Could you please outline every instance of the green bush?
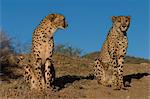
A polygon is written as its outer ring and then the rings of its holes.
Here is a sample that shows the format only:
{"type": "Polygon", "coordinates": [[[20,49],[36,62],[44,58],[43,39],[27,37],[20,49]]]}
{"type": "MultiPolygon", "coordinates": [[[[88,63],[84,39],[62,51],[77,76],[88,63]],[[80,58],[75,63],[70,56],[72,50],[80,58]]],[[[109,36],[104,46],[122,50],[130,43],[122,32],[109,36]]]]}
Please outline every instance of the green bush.
{"type": "Polygon", "coordinates": [[[2,58],[2,57],[12,53],[14,53],[14,47],[12,45],[12,40],[5,32],[1,30],[0,33],[0,58],[2,58]]]}
{"type": "Polygon", "coordinates": [[[74,48],[72,45],[66,44],[59,44],[57,45],[56,45],[54,49],[55,53],[60,53],[71,56],[80,56],[82,52],[82,49],[78,48],[74,48]]]}

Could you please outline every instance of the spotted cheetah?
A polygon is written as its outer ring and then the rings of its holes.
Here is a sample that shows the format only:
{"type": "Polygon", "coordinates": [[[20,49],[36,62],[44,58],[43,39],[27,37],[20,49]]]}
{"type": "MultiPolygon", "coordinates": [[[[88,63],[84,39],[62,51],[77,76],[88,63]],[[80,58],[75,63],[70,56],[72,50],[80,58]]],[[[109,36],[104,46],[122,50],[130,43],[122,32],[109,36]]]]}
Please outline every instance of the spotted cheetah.
{"type": "MultiPolygon", "coordinates": [[[[30,55],[31,56],[31,60],[33,64],[27,64],[32,66],[34,72],[34,76],[36,75],[37,82],[40,87],[33,84],[36,84],[34,83],[30,83],[34,85],[31,86],[36,86],[38,90],[40,88],[42,90],[46,88],[51,89],[52,87],[52,81],[53,81],[55,77],[54,76],[55,70],[54,70],[52,57],[54,48],[54,43],[53,36],[54,32],[58,29],[65,29],[67,27],[67,23],[64,16],[60,14],[50,14],[46,16],[34,31],[32,35],[32,51],[30,55]]],[[[29,74],[33,75],[33,73],[31,71],[29,74]]],[[[31,81],[32,80],[28,81],[31,82],[31,81]]],[[[27,77],[26,75],[25,77],[27,77]]]]}
{"type": "Polygon", "coordinates": [[[40,86],[42,89],[42,86],[40,85],[38,85],[37,80],[36,73],[35,75],[32,65],[33,67],[33,63],[31,62],[32,60],[30,54],[24,55],[26,54],[22,54],[15,56],[17,57],[17,61],[16,59],[18,65],[23,69],[23,76],[25,80],[25,81],[29,86],[31,89],[36,89],[36,86],[40,86]]]}
{"type": "Polygon", "coordinates": [[[113,25],[109,32],[105,41],[100,52],[99,56],[95,61],[94,70],[94,74],[99,84],[101,84],[105,86],[111,86],[116,87],[113,89],[118,89],[118,90],[124,87],[123,84],[123,68],[124,60],[126,53],[128,45],[127,35],[126,31],[128,30],[130,23],[130,16],[112,16],[112,19],[113,25]]]}
{"type": "MultiPolygon", "coordinates": [[[[33,69],[34,63],[33,62],[35,61],[33,57],[32,58],[32,54],[21,54],[16,56],[17,58],[17,62],[18,64],[23,70],[24,71],[23,74],[25,81],[29,86],[31,90],[33,89],[37,89],[37,85],[39,87],[40,91],[44,91],[43,88],[42,83],[39,83],[38,80],[38,76],[39,75],[35,74],[35,70],[33,69]]],[[[50,83],[51,83],[52,86],[55,78],[55,72],[53,64],[51,66],[51,70],[50,68],[51,71],[52,79],[50,83]]],[[[51,87],[54,88],[54,86],[51,87]]],[[[50,62],[52,63],[54,62],[50,62]]]]}
{"type": "Polygon", "coordinates": [[[33,33],[32,38],[32,54],[35,60],[34,63],[35,63],[34,68],[35,71],[38,76],[39,82],[43,84],[43,88],[44,87],[50,88],[52,86],[51,84],[52,78],[52,74],[51,72],[55,70],[52,70],[53,63],[51,62],[53,61],[52,58],[54,48],[54,44],[53,35],[56,30],[60,28],[61,29],[65,29],[67,26],[67,22],[66,24],[65,17],[63,15],[59,14],[48,14],[50,15],[46,16],[35,30],[33,33]]]}

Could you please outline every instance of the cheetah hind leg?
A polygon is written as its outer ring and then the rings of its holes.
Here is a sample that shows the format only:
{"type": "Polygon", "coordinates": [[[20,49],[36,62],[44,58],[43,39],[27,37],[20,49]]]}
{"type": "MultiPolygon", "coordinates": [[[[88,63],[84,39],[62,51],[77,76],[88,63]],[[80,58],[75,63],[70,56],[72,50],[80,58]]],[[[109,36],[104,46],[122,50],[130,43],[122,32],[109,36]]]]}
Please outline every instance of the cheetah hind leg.
{"type": "Polygon", "coordinates": [[[107,69],[108,65],[109,64],[101,62],[98,58],[95,62],[95,67],[94,71],[95,69],[95,74],[98,84],[100,84],[107,87],[111,87],[112,85],[112,78],[110,74],[110,71],[107,69]]]}
{"type": "Polygon", "coordinates": [[[45,65],[45,77],[46,89],[51,90],[52,90],[54,86],[53,87],[53,83],[55,79],[55,70],[53,65],[53,61],[51,59],[47,59],[45,65]]]}
{"type": "Polygon", "coordinates": [[[45,83],[44,85],[44,79],[42,69],[42,62],[41,58],[38,58],[35,64],[34,65],[34,72],[36,76],[35,76],[37,80],[36,82],[37,86],[37,89],[40,91],[44,91],[44,87],[45,83]]]}
{"type": "Polygon", "coordinates": [[[25,81],[29,86],[31,90],[36,88],[36,85],[35,80],[36,82],[35,78],[32,67],[28,64],[29,65],[27,65],[23,67],[25,71],[24,77],[25,81]]]}

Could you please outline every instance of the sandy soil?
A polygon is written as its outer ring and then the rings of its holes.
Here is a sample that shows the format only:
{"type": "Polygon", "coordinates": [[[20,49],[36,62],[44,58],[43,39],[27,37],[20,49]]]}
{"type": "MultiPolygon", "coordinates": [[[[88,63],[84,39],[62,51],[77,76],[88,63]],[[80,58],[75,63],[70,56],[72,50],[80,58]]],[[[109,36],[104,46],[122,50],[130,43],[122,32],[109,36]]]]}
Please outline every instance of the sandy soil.
{"type": "Polygon", "coordinates": [[[39,94],[39,95],[35,92],[31,92],[23,81],[22,77],[17,78],[19,79],[14,79],[8,80],[4,77],[1,76],[0,90],[1,98],[1,99],[14,98],[22,99],[24,98],[28,99],[29,98],[53,99],[62,98],[74,98],[101,99],[150,99],[150,64],[145,63],[139,64],[125,64],[124,69],[124,83],[131,85],[126,87],[127,90],[114,90],[110,87],[105,87],[97,84],[96,80],[94,78],[91,74],[92,74],[92,67],[91,63],[86,60],[77,60],[72,62],[68,60],[71,63],[62,63],[56,64],[56,75],[57,77],[55,83],[56,88],[54,92],[48,92],[48,94],[39,94]]]}

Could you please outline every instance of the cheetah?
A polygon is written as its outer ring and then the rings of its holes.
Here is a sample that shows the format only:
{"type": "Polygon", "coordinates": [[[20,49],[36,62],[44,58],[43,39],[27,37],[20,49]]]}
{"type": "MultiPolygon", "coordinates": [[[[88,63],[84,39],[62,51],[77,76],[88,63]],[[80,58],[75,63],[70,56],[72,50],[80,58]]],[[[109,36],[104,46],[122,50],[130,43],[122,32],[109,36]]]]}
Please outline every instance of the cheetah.
{"type": "Polygon", "coordinates": [[[68,25],[66,21],[64,16],[60,14],[50,14],[46,16],[39,25],[34,31],[32,35],[32,57],[33,57],[35,61],[34,62],[34,66],[35,74],[37,74],[37,79],[39,79],[39,83],[42,83],[42,86],[47,88],[51,88],[51,82],[53,78],[52,77],[52,72],[55,70],[51,67],[53,67],[53,62],[52,58],[54,47],[54,43],[53,36],[54,32],[58,29],[65,29],[68,25]]]}
{"type": "Polygon", "coordinates": [[[131,16],[112,16],[112,19],[113,25],[108,34],[106,40],[105,40],[100,52],[99,56],[98,57],[95,61],[94,70],[94,74],[96,78],[98,83],[102,85],[110,87],[113,86],[115,90],[116,89],[119,90],[123,88],[124,87],[123,82],[123,68],[124,60],[126,53],[128,45],[127,33],[126,33],[129,27],[130,23],[131,16]]]}
{"type": "MultiPolygon", "coordinates": [[[[32,55],[33,54],[22,54],[15,56],[17,57],[17,61],[16,59],[18,65],[22,68],[24,72],[23,71],[23,76],[25,81],[29,86],[31,90],[34,89],[38,89],[35,87],[39,86],[39,89],[42,89],[39,91],[44,91],[43,88],[42,84],[38,82],[37,76],[38,77],[36,73],[35,75],[35,70],[33,69],[34,63],[33,64],[34,60],[34,59],[32,55]]],[[[51,67],[50,71],[51,69],[52,78],[51,85],[53,85],[55,77],[55,72],[53,64],[51,66],[51,67]]],[[[54,86],[51,87],[54,88],[54,86]]],[[[54,62],[50,62],[52,63],[54,62]]]]}
{"type": "MultiPolygon", "coordinates": [[[[53,66],[53,62],[52,58],[54,47],[54,41],[53,36],[54,32],[58,29],[65,29],[68,25],[66,21],[64,16],[60,14],[50,14],[45,17],[34,31],[32,35],[32,50],[30,54],[31,59],[30,60],[32,64],[28,63],[26,63],[28,67],[30,64],[30,66],[33,70],[33,73],[26,69],[26,71],[28,71],[31,73],[27,73],[32,76],[33,75],[36,79],[34,80],[29,79],[31,80],[28,81],[32,83],[31,84],[31,86],[36,86],[36,89],[42,90],[46,88],[47,89],[51,89],[52,87],[52,83],[55,78],[55,70],[53,66]],[[41,86],[34,85],[37,83],[39,85],[41,86]],[[34,83],[33,82],[36,80],[36,83],[34,83]]],[[[25,76],[26,77],[29,75],[25,76]]]]}
{"type": "MultiPolygon", "coordinates": [[[[16,62],[17,60],[17,65],[19,65],[23,70],[23,74],[22,74],[26,83],[29,85],[30,89],[36,89],[36,86],[39,86],[41,85],[38,85],[37,80],[37,78],[35,74],[32,65],[33,67],[33,63],[31,62],[32,60],[30,54],[26,55],[25,54],[21,54],[16,56],[17,58],[16,62]]],[[[42,89],[42,86],[41,87],[42,89]]]]}

